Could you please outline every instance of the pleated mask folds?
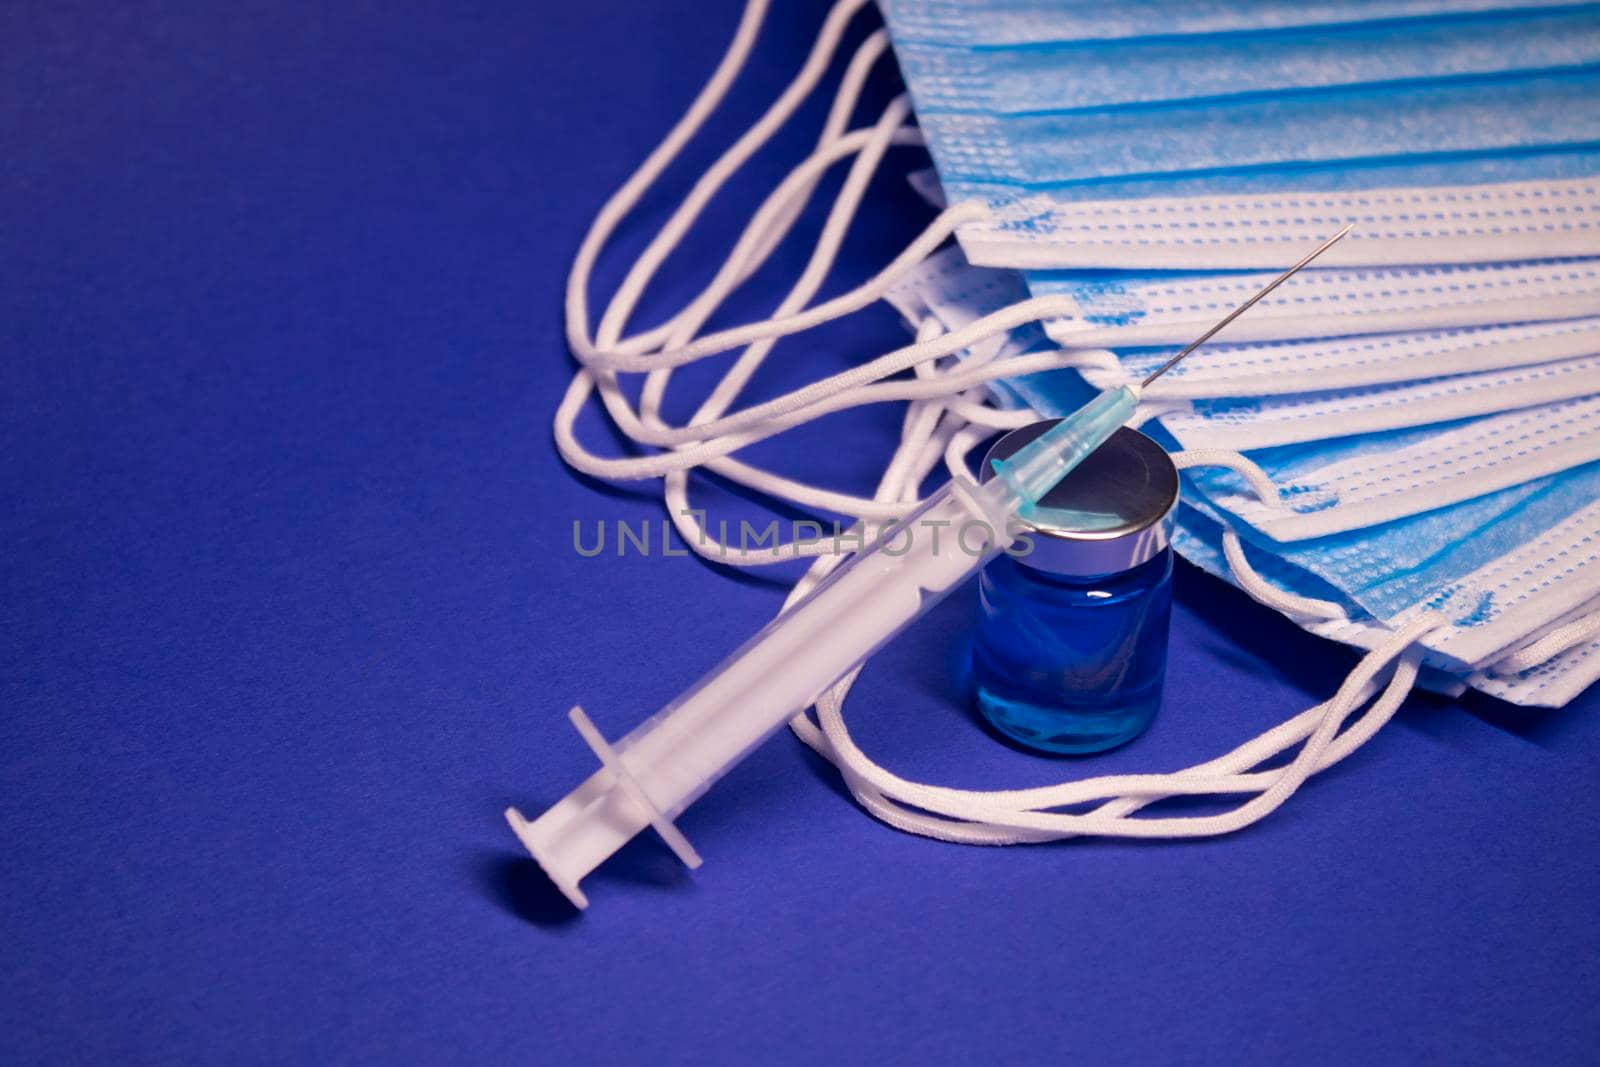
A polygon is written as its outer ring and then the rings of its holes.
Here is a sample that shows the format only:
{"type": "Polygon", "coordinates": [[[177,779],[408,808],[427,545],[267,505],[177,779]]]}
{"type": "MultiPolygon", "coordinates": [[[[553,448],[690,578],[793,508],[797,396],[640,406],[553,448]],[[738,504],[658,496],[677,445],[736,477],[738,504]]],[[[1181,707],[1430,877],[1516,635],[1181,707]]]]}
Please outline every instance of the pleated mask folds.
{"type": "Polygon", "coordinates": [[[957,231],[971,261],[985,265],[1034,268],[1223,269],[1277,266],[1290,245],[1303,245],[1347,220],[1359,226],[1324,265],[1444,264],[1600,254],[1596,177],[1600,169],[1600,11],[1583,4],[1448,3],[1260,4],[1141,2],[1127,5],[1033,4],[1001,0],[886,0],[883,6],[924,133],[949,199],[981,202],[988,211],[957,231]]]}

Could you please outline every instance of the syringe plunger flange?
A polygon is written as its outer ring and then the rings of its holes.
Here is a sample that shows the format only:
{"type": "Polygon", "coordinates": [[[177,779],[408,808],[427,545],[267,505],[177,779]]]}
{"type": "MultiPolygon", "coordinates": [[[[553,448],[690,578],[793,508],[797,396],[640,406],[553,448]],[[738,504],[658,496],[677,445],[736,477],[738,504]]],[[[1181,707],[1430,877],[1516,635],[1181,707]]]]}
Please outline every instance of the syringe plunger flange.
{"type": "Polygon", "coordinates": [[[514,807],[508,807],[504,814],[514,832],[552,881],[577,908],[586,908],[588,900],[579,887],[580,880],[647,824],[652,825],[671,850],[691,869],[699,867],[703,860],[668,816],[652,803],[647,793],[627,768],[620,755],[601,735],[580,705],[569,710],[569,720],[603,765],[589,780],[539,818],[530,822],[514,807]]]}

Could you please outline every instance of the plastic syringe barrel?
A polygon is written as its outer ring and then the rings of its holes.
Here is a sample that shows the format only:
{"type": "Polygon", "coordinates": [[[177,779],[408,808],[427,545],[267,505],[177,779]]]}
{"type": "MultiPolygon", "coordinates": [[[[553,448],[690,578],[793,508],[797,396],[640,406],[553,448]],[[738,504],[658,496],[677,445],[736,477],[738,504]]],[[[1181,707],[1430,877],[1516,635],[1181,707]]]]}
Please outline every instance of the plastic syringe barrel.
{"type": "Polygon", "coordinates": [[[577,881],[655,819],[675,817],[753,749],[1010,543],[1014,498],[999,478],[979,486],[963,478],[949,484],[754,636],[693,687],[615,743],[612,756],[654,811],[645,810],[622,786],[613,768],[603,768],[531,824],[508,812],[520,837],[554,880],[580,907],[584,902],[577,881]]]}

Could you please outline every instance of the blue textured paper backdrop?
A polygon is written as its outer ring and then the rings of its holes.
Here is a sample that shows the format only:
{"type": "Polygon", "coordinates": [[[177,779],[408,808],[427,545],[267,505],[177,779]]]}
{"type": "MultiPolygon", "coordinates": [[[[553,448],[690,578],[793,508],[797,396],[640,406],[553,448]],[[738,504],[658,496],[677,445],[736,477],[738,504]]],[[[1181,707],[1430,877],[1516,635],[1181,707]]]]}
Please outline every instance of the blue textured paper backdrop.
{"type": "MultiPolygon", "coordinates": [[[[538,810],[589,774],[595,762],[563,717],[577,701],[614,737],[673,695],[771,616],[792,574],[731,576],[691,558],[578,558],[572,522],[660,519],[654,487],[610,487],[572,475],[555,456],[548,425],[570,371],[559,317],[564,272],[590,216],[677,117],[718,58],[737,18],[737,2],[591,3],[574,5],[18,4],[0,14],[0,411],[0,606],[0,1059],[9,1062],[536,1062],[1593,1061],[1600,1032],[1600,696],[1552,714],[1418,697],[1371,745],[1254,829],[1220,841],[967,850],[892,833],[855,809],[829,769],[784,735],[759,751],[681,820],[707,861],[692,877],[654,839],[638,841],[588,882],[593,909],[578,919],[520,854],[499,813],[508,802],[538,810]]],[[[971,718],[962,668],[970,602],[958,596],[870,664],[848,709],[864,746],[899,771],[959,785],[1033,783],[1106,770],[1167,769],[1219,752],[1330,693],[1352,660],[1185,566],[1180,574],[1167,707],[1152,732],[1118,754],[1081,764],[1035,758],[995,743],[971,718]]],[[[786,82],[810,44],[823,8],[779,3],[735,99],[648,204],[650,223],[786,82]]],[[[864,493],[897,437],[897,409],[846,414],[752,449],[753,461],[864,493]]],[[[820,99],[729,190],[644,305],[648,323],[707,279],[743,215],[815,138],[820,99]]],[[[760,399],[905,340],[895,316],[879,307],[781,346],[750,394],[760,399]]],[[[928,218],[902,180],[917,154],[903,151],[875,186],[831,284],[837,292],[883,264],[928,218]]],[[[806,253],[797,239],[731,305],[725,323],[764,314],[806,253]]],[[[694,499],[733,521],[761,513],[740,494],[702,483],[694,499]]],[[[649,236],[633,222],[599,273],[602,294],[649,236]]],[[[597,449],[620,446],[592,411],[582,429],[597,449]]],[[[869,95],[874,110],[895,88],[886,70],[869,95]]]]}

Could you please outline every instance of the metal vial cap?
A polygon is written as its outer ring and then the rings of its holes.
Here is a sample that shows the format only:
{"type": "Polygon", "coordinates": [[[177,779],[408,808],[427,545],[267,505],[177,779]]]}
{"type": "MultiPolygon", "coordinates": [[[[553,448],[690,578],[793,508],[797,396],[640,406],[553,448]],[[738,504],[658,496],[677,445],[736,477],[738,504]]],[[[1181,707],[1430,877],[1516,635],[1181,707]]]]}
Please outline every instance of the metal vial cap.
{"type": "MultiPolygon", "coordinates": [[[[1026,518],[1019,516],[1016,522],[1032,537],[1032,552],[1014,557],[1017,563],[1033,569],[1063,576],[1103,575],[1128,570],[1155,557],[1170,544],[1179,492],[1179,474],[1165,450],[1143,433],[1122,427],[1045,496],[1026,518]]],[[[1059,421],[1051,418],[1011,431],[994,443],[983,460],[981,478],[986,481],[993,477],[993,461],[1006,458],[1059,421]]]]}

